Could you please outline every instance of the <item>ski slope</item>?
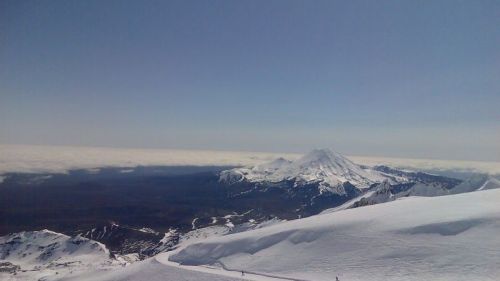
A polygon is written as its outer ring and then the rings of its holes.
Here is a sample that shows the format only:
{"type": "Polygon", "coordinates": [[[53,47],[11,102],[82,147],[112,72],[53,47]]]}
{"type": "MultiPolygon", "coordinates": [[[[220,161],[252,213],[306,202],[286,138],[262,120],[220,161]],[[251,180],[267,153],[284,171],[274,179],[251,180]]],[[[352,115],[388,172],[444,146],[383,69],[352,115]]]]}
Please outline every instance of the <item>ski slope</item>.
{"type": "Polygon", "coordinates": [[[200,271],[186,269],[176,266],[165,265],[159,262],[154,258],[152,258],[139,262],[137,262],[127,267],[116,270],[104,272],[98,271],[92,272],[74,277],[68,277],[59,280],[64,281],[91,281],[170,281],[239,281],[244,280],[234,276],[228,275],[223,275],[200,271]]]}
{"type": "Polygon", "coordinates": [[[163,255],[170,255],[170,261],[192,266],[217,266],[232,269],[306,280],[335,280],[336,275],[341,280],[497,280],[500,273],[500,189],[429,198],[419,197],[405,198],[388,203],[340,211],[283,223],[265,228],[216,238],[189,245],[173,254],[162,254],[157,258],[161,261],[163,255]]]}

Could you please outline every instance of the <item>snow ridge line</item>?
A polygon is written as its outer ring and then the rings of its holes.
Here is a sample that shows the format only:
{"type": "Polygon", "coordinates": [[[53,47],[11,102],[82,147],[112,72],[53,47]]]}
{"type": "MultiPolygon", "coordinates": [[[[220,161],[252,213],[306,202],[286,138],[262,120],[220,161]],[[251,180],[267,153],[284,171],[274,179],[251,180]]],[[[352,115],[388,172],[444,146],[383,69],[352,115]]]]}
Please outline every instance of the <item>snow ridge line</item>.
{"type": "Polygon", "coordinates": [[[262,276],[272,278],[284,280],[299,281],[309,281],[311,280],[293,278],[291,277],[285,277],[277,275],[270,274],[258,272],[242,270],[240,269],[236,269],[228,268],[225,264],[220,261],[218,261],[218,264],[220,264],[222,268],[223,269],[227,271],[238,272],[244,272],[245,274],[249,274],[262,276]]]}

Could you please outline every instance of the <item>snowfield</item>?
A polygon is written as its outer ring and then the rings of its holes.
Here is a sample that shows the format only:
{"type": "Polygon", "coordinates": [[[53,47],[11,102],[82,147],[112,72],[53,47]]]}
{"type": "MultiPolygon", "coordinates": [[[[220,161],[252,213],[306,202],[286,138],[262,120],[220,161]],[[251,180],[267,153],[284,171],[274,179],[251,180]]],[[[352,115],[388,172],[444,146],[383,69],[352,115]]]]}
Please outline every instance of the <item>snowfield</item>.
{"type": "Polygon", "coordinates": [[[239,271],[243,270],[253,272],[307,280],[334,280],[337,275],[342,280],[497,280],[500,275],[500,189],[429,198],[419,197],[412,197],[401,199],[388,203],[340,211],[287,222],[261,229],[215,238],[189,245],[173,254],[168,253],[160,254],[156,259],[163,260],[169,255],[169,260],[185,265],[198,266],[212,265],[239,271]]]}

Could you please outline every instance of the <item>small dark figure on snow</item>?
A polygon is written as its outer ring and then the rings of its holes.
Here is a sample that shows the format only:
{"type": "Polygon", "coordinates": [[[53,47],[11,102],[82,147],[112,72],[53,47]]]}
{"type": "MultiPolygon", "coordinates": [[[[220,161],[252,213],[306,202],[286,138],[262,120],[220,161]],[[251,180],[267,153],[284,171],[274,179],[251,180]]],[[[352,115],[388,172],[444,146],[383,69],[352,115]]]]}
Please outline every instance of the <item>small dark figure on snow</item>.
{"type": "Polygon", "coordinates": [[[241,275],[244,276],[245,275],[243,270],[242,272],[241,270],[241,275]]]}
{"type": "Polygon", "coordinates": [[[336,281],[340,281],[337,275],[336,277],[336,281]]]}

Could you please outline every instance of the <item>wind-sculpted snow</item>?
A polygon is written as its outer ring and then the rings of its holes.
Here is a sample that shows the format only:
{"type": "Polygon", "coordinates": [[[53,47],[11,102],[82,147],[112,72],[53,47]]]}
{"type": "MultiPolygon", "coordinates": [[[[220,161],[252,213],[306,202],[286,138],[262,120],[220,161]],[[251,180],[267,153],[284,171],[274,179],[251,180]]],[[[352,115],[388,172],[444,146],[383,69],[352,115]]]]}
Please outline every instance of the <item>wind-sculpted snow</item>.
{"type": "Polygon", "coordinates": [[[401,233],[412,234],[437,234],[445,236],[452,235],[457,235],[482,224],[495,223],[495,221],[490,221],[490,219],[484,218],[477,218],[475,219],[455,221],[442,223],[435,223],[417,226],[402,230],[401,229],[401,233]]]}
{"type": "Polygon", "coordinates": [[[423,197],[410,197],[388,203],[330,213],[283,223],[262,229],[215,238],[187,246],[169,259],[180,264],[199,265],[223,265],[228,268],[312,280],[334,280],[337,275],[343,280],[498,280],[500,253],[500,189],[429,198],[423,197]]]}

